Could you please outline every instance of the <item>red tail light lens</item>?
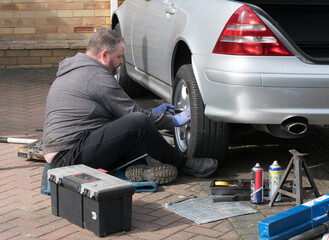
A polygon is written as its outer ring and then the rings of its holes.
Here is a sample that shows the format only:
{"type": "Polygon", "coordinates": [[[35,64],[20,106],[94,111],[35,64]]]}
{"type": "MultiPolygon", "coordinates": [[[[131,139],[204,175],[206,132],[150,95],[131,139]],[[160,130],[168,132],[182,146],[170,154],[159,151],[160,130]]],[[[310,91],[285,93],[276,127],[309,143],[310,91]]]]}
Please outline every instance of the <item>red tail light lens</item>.
{"type": "Polygon", "coordinates": [[[281,42],[256,14],[247,6],[243,5],[230,18],[220,36],[214,48],[213,53],[236,55],[246,55],[269,56],[293,56],[281,42]]]}

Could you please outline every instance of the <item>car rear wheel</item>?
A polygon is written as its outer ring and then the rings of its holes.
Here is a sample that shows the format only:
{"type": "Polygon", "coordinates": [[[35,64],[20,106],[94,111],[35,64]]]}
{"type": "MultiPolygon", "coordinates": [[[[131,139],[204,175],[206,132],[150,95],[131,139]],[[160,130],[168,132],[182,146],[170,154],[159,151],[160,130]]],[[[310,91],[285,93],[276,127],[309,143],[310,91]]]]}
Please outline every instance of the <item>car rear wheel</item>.
{"type": "Polygon", "coordinates": [[[218,159],[221,162],[223,162],[228,144],[228,139],[230,134],[229,125],[221,122],[216,122],[211,120],[204,115],[204,106],[191,64],[184,65],[180,68],[175,77],[173,96],[173,103],[176,108],[182,110],[190,107],[191,111],[191,119],[190,123],[182,127],[178,127],[174,128],[174,139],[176,147],[183,153],[191,157],[210,157],[218,159]]]}
{"type": "MultiPolygon", "coordinates": [[[[126,68],[126,64],[125,57],[123,57],[123,64],[118,68],[118,72],[116,76],[117,79],[120,85],[131,98],[139,97],[144,96],[148,93],[148,90],[147,90],[139,84],[133,80],[128,76],[126,68]]],[[[119,22],[115,27],[114,30],[121,34],[121,30],[119,22]]]]}

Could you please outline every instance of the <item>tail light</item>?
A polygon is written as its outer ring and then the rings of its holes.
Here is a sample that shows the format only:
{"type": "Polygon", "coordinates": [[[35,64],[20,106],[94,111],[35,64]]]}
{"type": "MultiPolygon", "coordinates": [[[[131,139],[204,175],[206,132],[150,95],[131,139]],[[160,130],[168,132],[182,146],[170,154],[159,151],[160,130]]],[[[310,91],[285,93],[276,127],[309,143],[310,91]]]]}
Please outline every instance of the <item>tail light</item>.
{"type": "Polygon", "coordinates": [[[213,53],[221,54],[240,55],[274,56],[293,56],[282,43],[257,15],[247,6],[243,5],[230,18],[220,36],[214,48],[213,53]]]}

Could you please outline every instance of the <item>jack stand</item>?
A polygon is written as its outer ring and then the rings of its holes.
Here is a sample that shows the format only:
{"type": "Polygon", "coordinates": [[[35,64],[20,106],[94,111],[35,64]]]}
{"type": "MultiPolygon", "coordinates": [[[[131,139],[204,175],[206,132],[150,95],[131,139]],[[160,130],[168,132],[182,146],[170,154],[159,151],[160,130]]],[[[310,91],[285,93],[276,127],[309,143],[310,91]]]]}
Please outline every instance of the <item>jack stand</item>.
{"type": "Polygon", "coordinates": [[[305,159],[302,157],[307,154],[302,154],[297,151],[298,150],[293,149],[288,151],[293,154],[293,156],[290,161],[286,170],[269,204],[270,208],[272,206],[276,199],[279,193],[283,194],[296,199],[296,205],[298,206],[302,204],[303,204],[303,193],[302,172],[302,168],[304,168],[305,173],[311,185],[311,187],[306,189],[310,190],[314,190],[313,191],[317,199],[320,195],[312,176],[308,168],[305,159]],[[292,165],[294,165],[294,181],[293,192],[285,191],[287,190],[282,189],[282,187],[288,176],[292,168],[292,165]]]}

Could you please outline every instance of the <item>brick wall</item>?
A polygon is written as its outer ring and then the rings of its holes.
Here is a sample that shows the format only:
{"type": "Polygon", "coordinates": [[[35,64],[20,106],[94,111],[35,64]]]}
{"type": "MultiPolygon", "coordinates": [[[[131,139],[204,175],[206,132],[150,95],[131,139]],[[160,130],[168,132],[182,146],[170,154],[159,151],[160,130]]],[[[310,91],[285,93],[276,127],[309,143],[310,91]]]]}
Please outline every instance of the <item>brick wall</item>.
{"type": "Polygon", "coordinates": [[[58,66],[59,62],[63,60],[64,58],[73,56],[79,52],[85,52],[86,47],[88,43],[87,39],[83,41],[67,40],[48,40],[44,41],[40,40],[28,41],[0,41],[0,69],[19,69],[42,68],[53,68],[58,66]]]}
{"type": "MultiPolygon", "coordinates": [[[[39,66],[43,68],[48,67],[56,67],[60,61],[66,57],[74,55],[79,51],[84,51],[88,41],[94,30],[104,27],[110,27],[110,16],[111,12],[110,7],[110,0],[0,0],[0,69],[13,68],[36,68],[39,66]]],[[[119,1],[120,6],[124,0],[119,1]]]]}

